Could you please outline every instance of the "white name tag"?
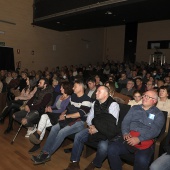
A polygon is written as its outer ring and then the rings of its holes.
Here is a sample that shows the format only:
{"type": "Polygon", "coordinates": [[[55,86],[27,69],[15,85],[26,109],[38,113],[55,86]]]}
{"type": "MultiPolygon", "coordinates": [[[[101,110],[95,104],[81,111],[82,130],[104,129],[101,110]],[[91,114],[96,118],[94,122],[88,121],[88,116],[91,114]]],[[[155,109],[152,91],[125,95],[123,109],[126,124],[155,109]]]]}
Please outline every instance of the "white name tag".
{"type": "Polygon", "coordinates": [[[155,115],[150,113],[148,117],[150,119],[154,120],[155,115]]]}

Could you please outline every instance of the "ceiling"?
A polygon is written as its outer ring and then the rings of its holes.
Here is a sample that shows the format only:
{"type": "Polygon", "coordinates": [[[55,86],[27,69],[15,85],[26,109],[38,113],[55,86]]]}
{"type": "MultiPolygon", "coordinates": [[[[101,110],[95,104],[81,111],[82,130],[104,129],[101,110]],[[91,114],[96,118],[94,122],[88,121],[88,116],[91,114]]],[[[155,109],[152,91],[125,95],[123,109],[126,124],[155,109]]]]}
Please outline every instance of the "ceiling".
{"type": "MultiPolygon", "coordinates": [[[[50,3],[52,0],[48,1],[38,0],[33,6],[34,15],[33,24],[34,25],[60,31],[78,30],[81,29],[97,28],[113,26],[124,25],[128,23],[138,22],[138,23],[154,21],[165,20],[170,20],[170,0],[102,0],[104,1],[98,0],[98,2],[90,0],[85,0],[92,3],[87,4],[79,4],[75,3],[76,7],[74,9],[74,3],[71,4],[67,3],[61,5],[61,9],[59,5],[50,3]]],[[[55,4],[60,1],[55,0],[55,4]]],[[[73,0],[68,0],[69,2],[73,2],[73,0]]],[[[64,0],[59,0],[61,1],[64,3],[64,0]]],[[[85,2],[81,0],[80,2],[85,2]]],[[[74,0],[75,2],[79,1],[74,0]]]]}

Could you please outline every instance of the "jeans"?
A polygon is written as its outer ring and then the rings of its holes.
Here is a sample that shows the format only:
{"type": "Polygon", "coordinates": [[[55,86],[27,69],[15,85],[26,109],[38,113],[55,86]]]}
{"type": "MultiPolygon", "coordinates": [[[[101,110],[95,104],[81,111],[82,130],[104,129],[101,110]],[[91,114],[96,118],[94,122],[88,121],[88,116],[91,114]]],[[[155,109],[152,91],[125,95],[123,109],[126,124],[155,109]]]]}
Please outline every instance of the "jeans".
{"type": "MultiPolygon", "coordinates": [[[[113,141],[115,142],[110,142],[108,146],[108,156],[109,162],[111,169],[112,170],[122,170],[122,162],[120,156],[121,155],[125,154],[129,154],[130,152],[127,148],[122,141],[113,141]]],[[[143,150],[138,150],[133,154],[135,154],[134,167],[133,169],[136,170],[148,170],[149,166],[150,163],[153,155],[153,146],[150,147],[150,148],[143,150]]]]}
{"type": "Polygon", "coordinates": [[[79,121],[74,124],[70,126],[68,125],[61,129],[60,130],[60,126],[58,122],[56,125],[52,126],[50,133],[42,150],[44,152],[49,153],[47,154],[52,155],[60,146],[65,138],[66,137],[70,135],[78,132],[84,129],[84,123],[83,121],[79,121]]]}
{"type": "MultiPolygon", "coordinates": [[[[76,161],[76,162],[80,161],[80,157],[84,146],[84,143],[87,142],[89,134],[88,130],[87,128],[83,130],[76,134],[74,141],[74,142],[71,155],[71,161],[76,161]]],[[[107,156],[108,143],[107,139],[106,141],[100,141],[97,146],[97,151],[96,156],[93,161],[93,163],[96,167],[100,168],[101,167],[104,160],[107,156]]]]}
{"type": "Polygon", "coordinates": [[[164,154],[157,159],[151,164],[150,169],[151,170],[170,170],[170,155],[167,155],[166,153],[164,154]]]}

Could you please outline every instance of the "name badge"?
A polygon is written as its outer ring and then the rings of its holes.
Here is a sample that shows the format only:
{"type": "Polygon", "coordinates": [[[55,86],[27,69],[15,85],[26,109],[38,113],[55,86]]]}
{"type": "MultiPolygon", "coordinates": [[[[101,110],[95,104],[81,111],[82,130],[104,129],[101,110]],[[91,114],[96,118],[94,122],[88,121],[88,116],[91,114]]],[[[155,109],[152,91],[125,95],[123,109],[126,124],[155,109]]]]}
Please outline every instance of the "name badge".
{"type": "Polygon", "coordinates": [[[148,117],[149,119],[154,120],[155,115],[150,113],[148,117]]]}

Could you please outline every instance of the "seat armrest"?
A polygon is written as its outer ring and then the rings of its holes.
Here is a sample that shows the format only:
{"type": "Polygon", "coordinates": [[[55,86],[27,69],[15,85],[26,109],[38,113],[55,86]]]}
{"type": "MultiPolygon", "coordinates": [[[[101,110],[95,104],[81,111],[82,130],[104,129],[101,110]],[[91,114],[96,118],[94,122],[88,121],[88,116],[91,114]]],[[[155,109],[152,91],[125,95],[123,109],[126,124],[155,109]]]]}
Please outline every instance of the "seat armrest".
{"type": "Polygon", "coordinates": [[[164,142],[166,138],[168,133],[166,132],[164,132],[157,140],[156,138],[155,145],[155,149],[154,156],[154,160],[158,158],[159,156],[160,146],[162,142],[163,144],[163,140],[164,142]]]}

